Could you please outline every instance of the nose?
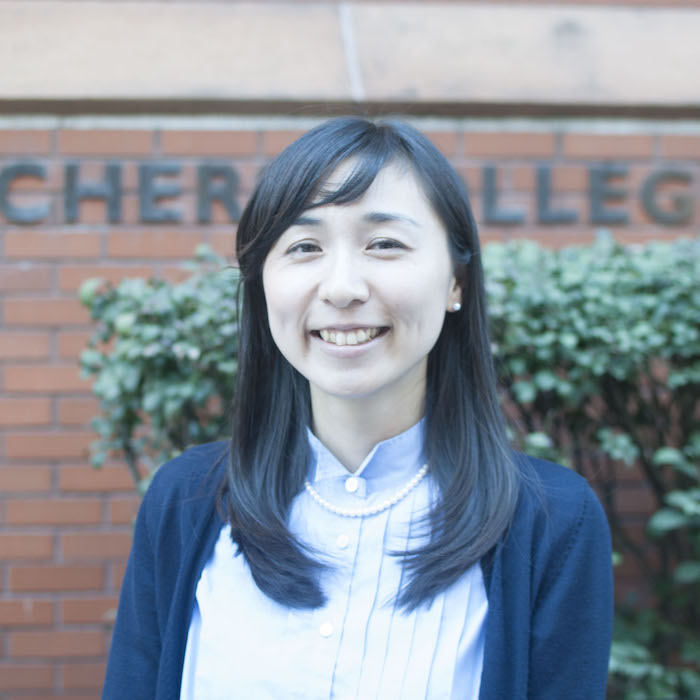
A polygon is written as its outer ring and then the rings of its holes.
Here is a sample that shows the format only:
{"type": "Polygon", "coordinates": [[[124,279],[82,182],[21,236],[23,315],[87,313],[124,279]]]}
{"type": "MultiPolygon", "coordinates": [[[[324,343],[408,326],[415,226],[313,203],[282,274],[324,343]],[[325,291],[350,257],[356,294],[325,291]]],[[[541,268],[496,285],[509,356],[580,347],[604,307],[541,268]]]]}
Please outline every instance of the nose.
{"type": "Polygon", "coordinates": [[[355,303],[365,302],[369,297],[369,287],[363,271],[361,261],[356,260],[344,251],[340,251],[328,260],[328,264],[324,266],[323,275],[318,287],[318,293],[321,300],[340,308],[346,308],[355,303]]]}

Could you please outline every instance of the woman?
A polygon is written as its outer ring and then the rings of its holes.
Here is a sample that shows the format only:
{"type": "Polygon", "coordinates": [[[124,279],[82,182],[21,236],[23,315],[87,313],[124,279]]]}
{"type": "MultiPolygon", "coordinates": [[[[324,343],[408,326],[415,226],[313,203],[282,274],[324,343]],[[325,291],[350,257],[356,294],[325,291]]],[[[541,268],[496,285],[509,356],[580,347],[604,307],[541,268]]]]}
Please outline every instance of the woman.
{"type": "Polygon", "coordinates": [[[347,118],[328,121],[298,139],[266,168],[240,220],[236,247],[242,275],[241,344],[231,443],[194,447],[159,470],[142,504],[121,595],[103,698],[482,698],[603,699],[611,629],[611,560],[608,528],[600,506],[583,479],[564,468],[510,452],[496,396],[478,240],[467,198],[455,172],[426,138],[406,124],[347,118]]]}

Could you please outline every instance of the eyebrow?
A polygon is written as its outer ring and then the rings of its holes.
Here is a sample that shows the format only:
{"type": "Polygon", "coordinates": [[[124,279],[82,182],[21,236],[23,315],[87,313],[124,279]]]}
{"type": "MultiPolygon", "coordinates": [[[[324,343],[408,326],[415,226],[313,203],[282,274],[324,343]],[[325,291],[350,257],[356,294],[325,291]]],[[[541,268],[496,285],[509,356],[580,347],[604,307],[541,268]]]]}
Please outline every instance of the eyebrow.
{"type": "MultiPolygon", "coordinates": [[[[407,223],[416,227],[421,227],[414,219],[405,215],[391,212],[377,212],[366,213],[362,218],[365,222],[377,224],[385,223],[400,222],[407,223]]],[[[322,224],[322,220],[318,218],[306,215],[302,215],[295,220],[294,226],[317,226],[322,224]]]]}

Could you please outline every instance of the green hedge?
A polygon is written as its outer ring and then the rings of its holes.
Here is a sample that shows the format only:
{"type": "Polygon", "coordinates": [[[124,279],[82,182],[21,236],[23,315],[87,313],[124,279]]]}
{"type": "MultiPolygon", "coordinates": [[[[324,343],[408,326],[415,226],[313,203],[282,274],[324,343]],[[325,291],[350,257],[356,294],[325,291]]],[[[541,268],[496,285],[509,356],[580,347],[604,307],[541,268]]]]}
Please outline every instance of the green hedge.
{"type": "MultiPolygon", "coordinates": [[[[584,474],[599,492],[610,521],[618,561],[632,559],[653,592],[653,606],[639,606],[635,600],[621,601],[617,608],[609,696],[616,698],[700,698],[700,393],[700,239],[622,248],[603,234],[592,247],[553,251],[529,242],[487,245],[483,252],[496,361],[503,386],[504,407],[512,423],[514,444],[525,451],[558,461],[584,474]],[[655,511],[641,539],[619,511],[619,480],[625,469],[636,473],[653,494],[655,511]]],[[[94,390],[100,401],[102,415],[93,422],[101,438],[94,444],[93,461],[99,466],[110,453],[122,455],[142,489],[156,465],[189,445],[227,435],[226,407],[236,371],[237,316],[236,309],[237,272],[203,247],[190,265],[192,275],[178,284],[157,280],[124,280],[116,289],[96,279],[85,283],[80,295],[98,324],[82,360],[83,373],[94,378],[94,390]]]]}

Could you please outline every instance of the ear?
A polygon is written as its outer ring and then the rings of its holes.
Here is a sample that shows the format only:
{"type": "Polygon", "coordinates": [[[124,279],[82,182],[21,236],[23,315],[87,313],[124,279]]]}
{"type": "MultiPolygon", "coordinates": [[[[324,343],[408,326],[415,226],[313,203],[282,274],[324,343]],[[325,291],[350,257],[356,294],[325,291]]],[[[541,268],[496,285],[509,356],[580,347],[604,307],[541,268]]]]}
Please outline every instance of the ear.
{"type": "Polygon", "coordinates": [[[450,312],[458,311],[461,309],[462,299],[462,287],[458,281],[454,279],[452,288],[448,296],[447,311],[450,312]]]}

